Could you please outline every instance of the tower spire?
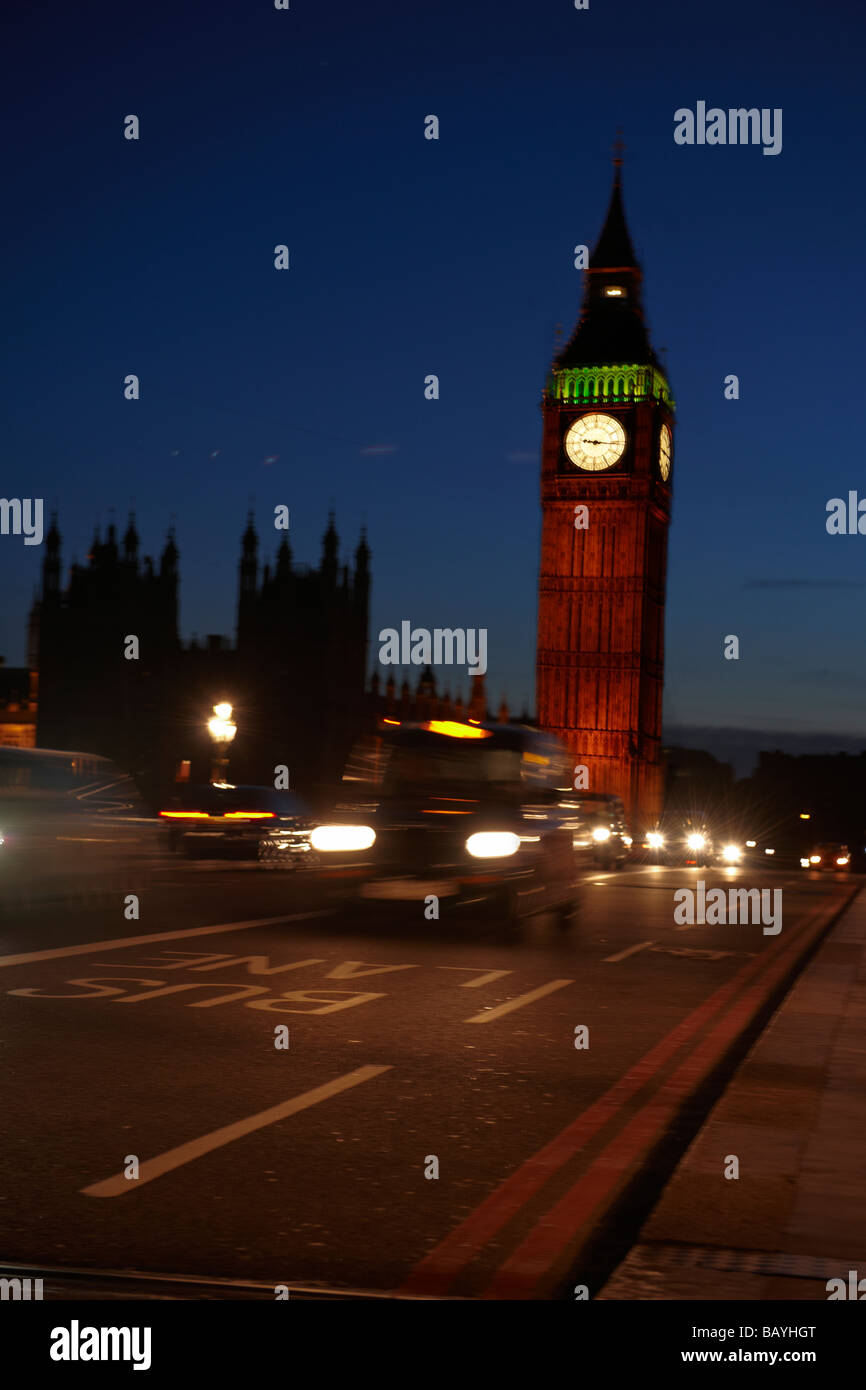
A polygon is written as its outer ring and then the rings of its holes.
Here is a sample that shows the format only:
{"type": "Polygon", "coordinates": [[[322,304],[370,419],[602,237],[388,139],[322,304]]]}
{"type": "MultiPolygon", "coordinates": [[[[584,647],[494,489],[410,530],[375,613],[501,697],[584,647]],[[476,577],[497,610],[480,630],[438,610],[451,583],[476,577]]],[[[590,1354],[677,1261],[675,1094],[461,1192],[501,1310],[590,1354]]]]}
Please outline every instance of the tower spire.
{"type": "Polygon", "coordinates": [[[589,267],[591,271],[610,269],[628,269],[634,271],[639,270],[637,259],[626,222],[622,196],[622,156],[615,151],[624,151],[624,144],[614,144],[614,156],[613,160],[614,176],[610,201],[604,225],[594,250],[590,258],[589,267]]]}
{"type": "Polygon", "coordinates": [[[649,340],[641,299],[642,274],[625,218],[621,173],[625,146],[619,131],[613,147],[613,181],[606,218],[585,272],[584,292],[580,318],[567,344],[556,352],[553,370],[604,364],[639,364],[656,367],[658,363],[649,340]]]}
{"type": "Polygon", "coordinates": [[[612,148],[612,161],[614,169],[614,180],[615,184],[621,184],[621,170],[624,160],[624,156],[626,148],[623,137],[623,131],[621,126],[618,126],[615,139],[612,148]]]}

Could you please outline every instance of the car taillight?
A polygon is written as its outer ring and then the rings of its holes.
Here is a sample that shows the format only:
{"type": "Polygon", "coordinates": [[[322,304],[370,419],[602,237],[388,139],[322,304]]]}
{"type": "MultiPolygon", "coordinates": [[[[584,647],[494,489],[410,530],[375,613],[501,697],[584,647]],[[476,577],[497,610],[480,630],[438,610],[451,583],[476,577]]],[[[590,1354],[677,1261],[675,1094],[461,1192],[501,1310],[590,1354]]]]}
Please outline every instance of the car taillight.
{"type": "Polygon", "coordinates": [[[205,819],[209,818],[207,812],[199,811],[177,811],[163,810],[159,812],[160,817],[172,819],[205,819]]]}
{"type": "Polygon", "coordinates": [[[247,819],[255,819],[276,818],[276,813],[272,811],[230,811],[225,813],[225,819],[236,819],[240,818],[247,819]]]}

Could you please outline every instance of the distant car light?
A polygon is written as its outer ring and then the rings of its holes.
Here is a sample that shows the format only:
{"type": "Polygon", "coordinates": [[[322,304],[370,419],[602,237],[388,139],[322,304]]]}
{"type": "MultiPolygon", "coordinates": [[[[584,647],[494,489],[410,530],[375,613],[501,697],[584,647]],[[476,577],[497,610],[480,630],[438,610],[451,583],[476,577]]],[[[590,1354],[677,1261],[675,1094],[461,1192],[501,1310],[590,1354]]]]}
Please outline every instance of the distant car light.
{"type": "Polygon", "coordinates": [[[809,862],[812,864],[819,864],[821,861],[821,856],[816,854],[811,856],[810,857],[809,862]]]}
{"type": "MultiPolygon", "coordinates": [[[[836,864],[839,866],[843,866],[849,864],[849,856],[842,856],[836,858],[836,864]]],[[[2,842],[1,838],[0,842],[2,842]]]]}
{"type": "Polygon", "coordinates": [[[516,853],[520,846],[521,840],[517,835],[510,832],[476,832],[468,837],[466,841],[466,849],[471,856],[479,858],[492,858],[507,857],[516,853]]]}
{"type": "Polygon", "coordinates": [[[354,825],[322,825],[314,828],[310,836],[310,842],[315,850],[322,852],[359,851],[370,848],[376,840],[375,832],[371,827],[354,825]]]}
{"type": "Polygon", "coordinates": [[[752,840],[746,840],[746,847],[751,848],[756,848],[756,841],[752,840]]]}
{"type": "Polygon", "coordinates": [[[664,844],[664,836],[660,833],[655,831],[649,833],[647,837],[647,843],[650,848],[661,848],[664,844]]]}
{"type": "Polygon", "coordinates": [[[765,850],[765,854],[769,855],[773,855],[776,851],[772,848],[766,848],[765,850]]]}
{"type": "Polygon", "coordinates": [[[610,838],[610,831],[607,827],[599,826],[593,829],[592,834],[593,840],[597,842],[604,842],[610,838]]]}
{"type": "Polygon", "coordinates": [[[724,846],[722,852],[722,856],[727,863],[734,863],[740,860],[741,856],[741,852],[740,847],[734,844],[729,844],[724,846]]]}
{"type": "Polygon", "coordinates": [[[633,843],[633,838],[627,835],[623,835],[622,838],[623,843],[626,847],[630,847],[633,843]]]}
{"type": "Polygon", "coordinates": [[[801,858],[800,862],[800,866],[808,869],[810,866],[810,858],[801,858]]]}
{"type": "Polygon", "coordinates": [[[692,850],[699,850],[704,848],[706,844],[706,840],[703,834],[697,833],[693,833],[688,836],[687,841],[688,848],[692,850]]]}

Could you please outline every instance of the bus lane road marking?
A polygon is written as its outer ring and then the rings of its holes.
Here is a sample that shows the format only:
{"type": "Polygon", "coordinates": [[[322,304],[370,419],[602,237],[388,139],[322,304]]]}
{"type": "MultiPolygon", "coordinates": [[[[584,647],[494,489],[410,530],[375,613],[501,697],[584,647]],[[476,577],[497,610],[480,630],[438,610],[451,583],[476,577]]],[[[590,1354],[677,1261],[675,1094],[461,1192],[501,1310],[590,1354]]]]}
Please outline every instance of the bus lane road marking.
{"type": "MultiPolygon", "coordinates": [[[[95,1000],[126,1004],[178,997],[178,1003],[190,1008],[202,1009],[237,1004],[250,1009],[299,1014],[329,1014],[388,996],[381,992],[369,992],[368,978],[422,970],[421,964],[387,964],[319,957],[273,963],[271,953],[202,952],[201,948],[172,949],[163,943],[148,954],[138,949],[143,943],[139,936],[109,943],[112,950],[128,947],[139,959],[91,962],[87,964],[98,974],[5,990],[9,996],[39,1000],[95,1000]],[[280,989],[288,972],[313,970],[318,979],[296,989],[280,989]],[[165,978],[152,978],[153,971],[162,976],[178,972],[196,975],[209,974],[209,980],[170,982],[165,978]],[[363,979],[367,989],[337,987],[336,982],[354,984],[363,979]],[[225,977],[228,971],[247,976],[243,983],[225,977]]],[[[466,973],[472,978],[458,983],[461,988],[480,988],[514,972],[503,970],[483,970],[477,964],[469,967],[435,966],[434,970],[466,973]]],[[[555,983],[481,1015],[480,1022],[511,1011],[559,986],[555,983]]],[[[34,955],[53,957],[101,952],[104,942],[34,955]]],[[[165,935],[144,938],[144,942],[164,940],[165,935]]]]}
{"type": "Polygon", "coordinates": [[[124,1195],[165,1174],[249,1134],[309,1108],[392,1069],[391,1065],[366,1065],[281,1103],[217,1129],[169,1150],[141,1164],[137,1179],[127,1178],[122,1172],[81,1189],[82,1195],[106,1198],[124,1195]]]}

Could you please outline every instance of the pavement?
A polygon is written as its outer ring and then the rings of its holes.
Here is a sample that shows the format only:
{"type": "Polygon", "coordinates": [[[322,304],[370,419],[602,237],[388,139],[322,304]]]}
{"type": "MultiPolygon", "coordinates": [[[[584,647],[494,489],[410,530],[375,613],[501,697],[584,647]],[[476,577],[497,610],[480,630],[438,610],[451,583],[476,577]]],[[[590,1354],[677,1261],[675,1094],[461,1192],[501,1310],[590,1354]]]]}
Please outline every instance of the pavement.
{"type": "Polygon", "coordinates": [[[866,1201],[864,1197],[864,1155],[866,1151],[866,893],[861,891],[818,948],[728,1084],[677,1167],[629,1253],[598,1295],[603,1300],[815,1301],[828,1298],[827,1281],[841,1278],[846,1289],[866,1276],[866,1201]],[[725,1177],[733,1168],[732,1158],[738,1159],[739,1177],[725,1177]]]}

